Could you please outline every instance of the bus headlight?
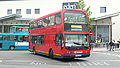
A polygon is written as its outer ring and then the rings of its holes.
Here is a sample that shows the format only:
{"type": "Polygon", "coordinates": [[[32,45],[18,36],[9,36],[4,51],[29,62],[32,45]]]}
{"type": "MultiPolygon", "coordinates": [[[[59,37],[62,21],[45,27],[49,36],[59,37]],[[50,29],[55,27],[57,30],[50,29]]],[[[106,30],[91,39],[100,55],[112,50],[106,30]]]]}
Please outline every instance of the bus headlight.
{"type": "Polygon", "coordinates": [[[64,51],[64,53],[66,53],[70,54],[72,52],[68,51],[64,51]]]}

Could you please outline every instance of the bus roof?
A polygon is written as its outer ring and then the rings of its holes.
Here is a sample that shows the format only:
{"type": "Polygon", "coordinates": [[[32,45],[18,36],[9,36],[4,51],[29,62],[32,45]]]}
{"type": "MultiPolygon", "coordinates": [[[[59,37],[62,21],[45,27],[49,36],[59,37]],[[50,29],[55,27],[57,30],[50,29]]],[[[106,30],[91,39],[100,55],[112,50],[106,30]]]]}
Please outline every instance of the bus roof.
{"type": "Polygon", "coordinates": [[[30,35],[27,33],[0,33],[0,35],[12,35],[10,36],[15,35],[30,35]]]}
{"type": "Polygon", "coordinates": [[[47,15],[45,15],[36,19],[35,19],[31,21],[30,20],[30,24],[32,22],[34,22],[43,18],[47,17],[51,15],[55,15],[54,14],[64,11],[62,12],[67,11],[71,11],[69,10],[73,11],[71,10],[76,11],[80,11],[85,13],[87,12],[83,10],[73,9],[62,9],[56,12],[51,13],[47,15]]]}
{"type": "Polygon", "coordinates": [[[21,28],[28,28],[30,27],[18,26],[12,26],[10,27],[21,28]]]}

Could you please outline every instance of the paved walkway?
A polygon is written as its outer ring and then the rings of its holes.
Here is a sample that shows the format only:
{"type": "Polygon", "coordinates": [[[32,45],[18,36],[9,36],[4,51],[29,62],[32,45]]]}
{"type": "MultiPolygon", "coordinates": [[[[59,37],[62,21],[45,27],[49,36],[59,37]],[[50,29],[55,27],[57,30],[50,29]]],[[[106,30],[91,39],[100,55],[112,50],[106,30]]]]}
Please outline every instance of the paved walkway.
{"type": "MultiPolygon", "coordinates": [[[[105,48],[94,48],[90,51],[97,52],[101,52],[110,51],[105,48]]],[[[113,50],[115,51],[120,51],[120,48],[116,48],[116,49],[113,50]]]]}

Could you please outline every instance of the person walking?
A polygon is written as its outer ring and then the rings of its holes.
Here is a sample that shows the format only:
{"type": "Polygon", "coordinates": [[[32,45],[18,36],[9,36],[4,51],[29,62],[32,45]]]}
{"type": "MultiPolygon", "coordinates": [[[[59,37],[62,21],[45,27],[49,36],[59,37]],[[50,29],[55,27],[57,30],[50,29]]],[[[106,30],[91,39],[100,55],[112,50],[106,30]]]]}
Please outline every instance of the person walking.
{"type": "Polygon", "coordinates": [[[110,44],[110,50],[108,51],[114,51],[114,44],[115,46],[114,41],[110,41],[109,46],[110,44]]]}

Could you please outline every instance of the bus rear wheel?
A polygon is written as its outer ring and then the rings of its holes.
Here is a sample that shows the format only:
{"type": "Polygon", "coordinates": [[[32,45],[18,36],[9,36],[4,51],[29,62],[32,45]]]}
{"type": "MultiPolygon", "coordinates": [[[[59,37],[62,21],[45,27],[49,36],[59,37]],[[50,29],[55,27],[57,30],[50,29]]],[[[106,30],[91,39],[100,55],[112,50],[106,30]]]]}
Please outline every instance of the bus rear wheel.
{"type": "Polygon", "coordinates": [[[33,54],[36,55],[37,55],[36,51],[34,50],[33,49],[33,54]]]}
{"type": "Polygon", "coordinates": [[[33,48],[33,54],[36,55],[37,55],[37,54],[34,46],[33,48]]]}
{"type": "Polygon", "coordinates": [[[53,51],[54,50],[50,50],[49,53],[49,57],[53,59],[54,58],[53,51]]]}
{"type": "Polygon", "coordinates": [[[10,50],[14,50],[15,48],[15,46],[10,46],[9,48],[10,50]]]}

